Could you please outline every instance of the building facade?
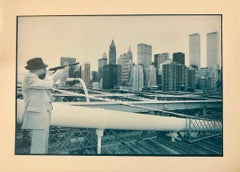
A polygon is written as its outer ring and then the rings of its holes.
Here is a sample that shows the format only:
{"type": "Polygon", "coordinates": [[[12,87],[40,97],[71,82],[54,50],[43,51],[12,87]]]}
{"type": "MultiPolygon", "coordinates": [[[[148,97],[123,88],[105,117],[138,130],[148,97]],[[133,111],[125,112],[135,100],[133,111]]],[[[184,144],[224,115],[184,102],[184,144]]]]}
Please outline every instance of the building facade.
{"type": "Polygon", "coordinates": [[[173,53],[173,62],[179,63],[185,65],[185,54],[181,52],[176,52],[178,53],[173,53]]]}
{"type": "Polygon", "coordinates": [[[82,68],[82,73],[81,71],[83,82],[84,80],[85,84],[89,86],[91,83],[91,65],[89,63],[85,63],[83,67],[82,68]]]}
{"type": "Polygon", "coordinates": [[[218,32],[212,32],[207,34],[207,67],[215,69],[219,68],[220,64],[219,51],[219,36],[218,32]]]}
{"type": "Polygon", "coordinates": [[[137,64],[139,65],[148,66],[152,65],[152,47],[153,46],[149,45],[146,44],[141,43],[137,45],[137,64]]]}
{"type": "Polygon", "coordinates": [[[194,65],[200,67],[200,51],[201,53],[200,48],[200,35],[199,33],[196,33],[189,35],[189,65],[194,65]]]}
{"type": "Polygon", "coordinates": [[[154,86],[156,86],[157,85],[156,80],[156,67],[155,69],[154,65],[153,65],[146,67],[146,69],[145,80],[147,84],[145,86],[149,87],[154,86]]]}
{"type": "Polygon", "coordinates": [[[144,81],[143,66],[141,65],[133,65],[131,72],[131,86],[132,90],[137,91],[142,91],[142,89],[144,86],[144,81]]]}
{"type": "Polygon", "coordinates": [[[213,91],[217,89],[217,83],[219,80],[219,71],[218,69],[214,69],[211,67],[203,67],[205,68],[200,68],[200,69],[196,71],[196,86],[198,89],[205,90],[211,90],[213,91]]]}
{"type": "Polygon", "coordinates": [[[121,86],[126,86],[130,85],[130,72],[133,64],[132,53],[129,47],[129,52],[128,50],[127,54],[125,53],[121,55],[120,56],[118,60],[118,85],[121,86]]]}
{"type": "Polygon", "coordinates": [[[81,70],[79,65],[72,66],[74,67],[73,73],[73,77],[76,78],[81,78],[81,71],[80,73],[81,70]]]}
{"type": "Polygon", "coordinates": [[[102,78],[103,76],[103,68],[106,64],[107,66],[107,60],[106,53],[104,53],[103,57],[99,59],[98,60],[98,72],[99,78],[102,78]]]}
{"type": "Polygon", "coordinates": [[[161,63],[162,64],[168,60],[169,60],[169,53],[162,53],[160,54],[155,54],[154,57],[154,66],[156,69],[156,83],[157,85],[161,86],[162,82],[162,74],[161,70],[162,72],[161,65],[162,67],[161,63]]]}
{"type": "Polygon", "coordinates": [[[105,65],[103,69],[103,75],[102,88],[105,89],[113,89],[115,85],[116,86],[118,83],[118,67],[117,65],[109,64],[110,65],[105,65]]]}
{"type": "Polygon", "coordinates": [[[146,78],[147,76],[147,68],[152,65],[152,46],[147,44],[141,43],[137,45],[137,63],[138,65],[142,65],[143,66],[144,80],[144,86],[147,86],[148,84],[148,82],[146,78]]]}
{"type": "Polygon", "coordinates": [[[162,90],[165,91],[185,91],[187,86],[187,67],[184,65],[180,63],[174,62],[170,62],[172,63],[166,63],[162,65],[163,69],[162,84],[162,90]]]}
{"type": "Polygon", "coordinates": [[[114,41],[112,40],[109,51],[109,64],[116,65],[116,47],[114,41]]]}
{"type": "MultiPolygon", "coordinates": [[[[61,57],[60,60],[60,65],[62,66],[74,63],[76,63],[76,58],[66,57],[61,57]]],[[[70,66],[69,69],[68,76],[66,77],[73,78],[74,78],[74,72],[76,72],[75,66],[70,66]]]]}
{"type": "Polygon", "coordinates": [[[192,91],[193,92],[196,88],[196,70],[192,68],[188,68],[187,71],[187,86],[186,90],[188,91],[192,91]]]}

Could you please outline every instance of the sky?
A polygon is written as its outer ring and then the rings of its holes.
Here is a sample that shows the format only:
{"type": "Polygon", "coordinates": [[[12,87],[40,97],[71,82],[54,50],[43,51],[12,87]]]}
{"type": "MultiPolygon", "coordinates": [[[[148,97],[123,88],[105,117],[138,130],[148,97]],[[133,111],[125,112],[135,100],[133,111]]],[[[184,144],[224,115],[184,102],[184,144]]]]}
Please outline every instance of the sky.
{"type": "Polygon", "coordinates": [[[18,73],[22,73],[26,72],[25,68],[27,60],[34,57],[42,57],[45,63],[51,67],[60,66],[60,57],[75,57],[80,64],[91,63],[91,70],[97,70],[98,64],[98,59],[102,57],[104,53],[109,54],[109,48],[112,40],[114,40],[118,59],[120,55],[127,52],[130,46],[133,54],[133,61],[137,64],[137,44],[142,43],[148,44],[152,46],[152,53],[153,59],[155,54],[168,52],[171,59],[173,52],[181,52],[185,53],[185,62],[188,67],[189,61],[189,35],[195,33],[200,33],[201,49],[201,67],[206,67],[206,44],[207,42],[206,37],[207,33],[218,31],[217,32],[221,33],[221,19],[219,15],[139,15],[135,16],[123,15],[121,16],[26,16],[18,17],[17,34],[17,55],[18,73]]]}

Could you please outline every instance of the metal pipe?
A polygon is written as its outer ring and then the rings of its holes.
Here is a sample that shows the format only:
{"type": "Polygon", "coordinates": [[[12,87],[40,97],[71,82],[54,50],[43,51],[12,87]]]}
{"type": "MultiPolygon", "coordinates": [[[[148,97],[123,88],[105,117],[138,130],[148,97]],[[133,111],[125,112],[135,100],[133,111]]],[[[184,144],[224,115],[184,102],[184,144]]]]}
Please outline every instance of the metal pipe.
{"type": "MultiPolygon", "coordinates": [[[[53,103],[53,110],[51,120],[51,125],[57,126],[68,127],[90,128],[105,129],[111,129],[134,130],[151,130],[174,131],[183,131],[186,129],[186,125],[187,119],[183,118],[171,117],[157,116],[145,114],[138,114],[126,112],[115,111],[95,108],[89,108],[77,106],[72,106],[66,105],[59,103],[53,103]]],[[[17,122],[20,123],[22,122],[22,117],[24,104],[23,100],[17,99],[17,122]]],[[[212,130],[211,125],[207,125],[212,122],[205,120],[206,126],[208,127],[200,130],[212,130]]]]}
{"type": "MultiPolygon", "coordinates": [[[[134,108],[143,109],[145,110],[156,111],[172,115],[182,117],[189,117],[189,116],[184,114],[172,112],[158,109],[146,107],[140,105],[134,104],[132,104],[128,102],[124,102],[119,101],[114,103],[116,104],[116,103],[118,104],[134,108]]],[[[93,96],[89,96],[87,92],[84,93],[88,95],[78,94],[80,93],[75,93],[63,90],[59,90],[55,88],[53,88],[53,90],[58,91],[62,93],[74,96],[83,96],[89,99],[89,97],[94,98],[92,99],[103,100],[109,102],[113,103],[111,102],[113,101],[101,98],[97,98],[93,96]]],[[[78,101],[77,103],[71,103],[73,102],[67,104],[72,105],[79,105],[78,101]]]]}
{"type": "Polygon", "coordinates": [[[101,142],[104,131],[103,129],[96,129],[96,133],[98,138],[97,151],[98,154],[101,154],[101,142]]]}
{"type": "MultiPolygon", "coordinates": [[[[86,101],[89,102],[90,102],[88,91],[85,83],[81,78],[69,78],[65,81],[72,81],[76,80],[80,82],[83,88],[85,95],[82,96],[86,97],[86,101]]],[[[72,92],[61,90],[54,88],[52,88],[53,90],[68,94],[71,93],[72,93],[72,92]]],[[[78,93],[74,93],[76,94],[72,94],[74,95],[78,95],[78,93]]]]}

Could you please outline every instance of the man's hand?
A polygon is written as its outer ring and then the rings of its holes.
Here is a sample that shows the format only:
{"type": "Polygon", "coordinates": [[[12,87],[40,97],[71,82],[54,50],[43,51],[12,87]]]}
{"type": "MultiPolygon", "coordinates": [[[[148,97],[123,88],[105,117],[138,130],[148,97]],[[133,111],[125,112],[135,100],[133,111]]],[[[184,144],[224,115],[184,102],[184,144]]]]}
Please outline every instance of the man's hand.
{"type": "Polygon", "coordinates": [[[52,75],[57,71],[47,71],[47,74],[51,76],[52,75]]]}

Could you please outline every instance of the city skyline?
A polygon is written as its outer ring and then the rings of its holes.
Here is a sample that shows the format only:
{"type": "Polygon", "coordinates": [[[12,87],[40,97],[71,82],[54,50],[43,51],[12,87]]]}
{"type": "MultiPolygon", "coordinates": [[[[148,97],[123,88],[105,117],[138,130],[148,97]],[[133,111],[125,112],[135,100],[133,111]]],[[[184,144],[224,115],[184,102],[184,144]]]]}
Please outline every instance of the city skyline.
{"type": "Polygon", "coordinates": [[[60,57],[68,57],[75,58],[82,65],[85,63],[90,63],[92,69],[97,71],[98,67],[98,59],[102,58],[103,54],[106,53],[109,59],[109,47],[113,39],[116,47],[117,59],[131,47],[133,55],[133,62],[137,64],[137,44],[142,43],[148,44],[152,46],[152,62],[155,54],[168,52],[171,59],[174,52],[183,52],[186,56],[186,64],[189,65],[189,34],[198,33],[201,35],[201,67],[205,67],[207,54],[206,47],[207,42],[206,37],[207,33],[213,32],[217,32],[221,33],[221,20],[220,15],[210,15],[204,16],[198,15],[194,16],[190,15],[185,16],[163,16],[159,15],[149,16],[143,16],[72,16],[20,17],[18,19],[18,50],[17,54],[18,60],[18,72],[25,72],[24,66],[29,58],[38,56],[42,57],[49,67],[60,65],[60,57]]]}

